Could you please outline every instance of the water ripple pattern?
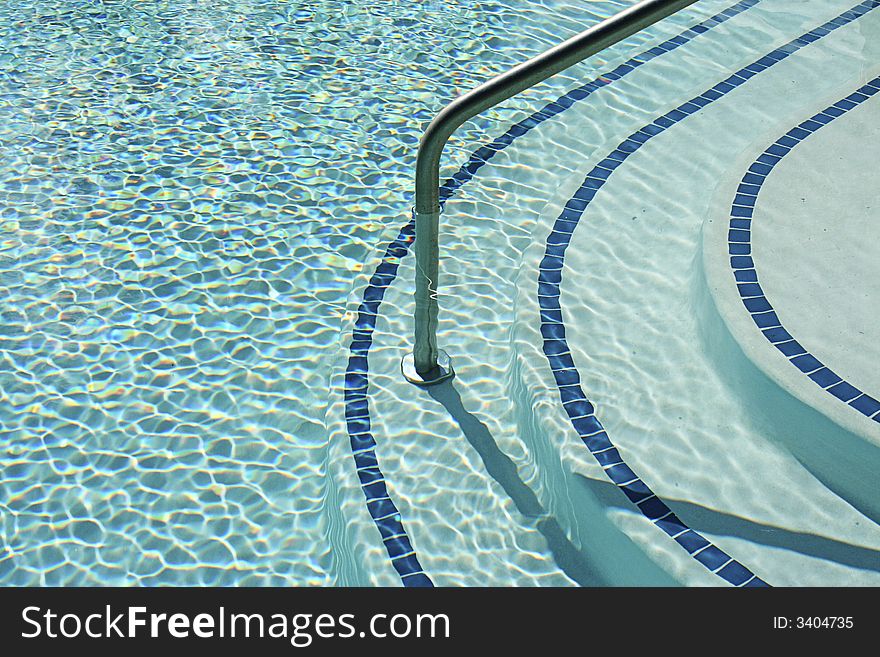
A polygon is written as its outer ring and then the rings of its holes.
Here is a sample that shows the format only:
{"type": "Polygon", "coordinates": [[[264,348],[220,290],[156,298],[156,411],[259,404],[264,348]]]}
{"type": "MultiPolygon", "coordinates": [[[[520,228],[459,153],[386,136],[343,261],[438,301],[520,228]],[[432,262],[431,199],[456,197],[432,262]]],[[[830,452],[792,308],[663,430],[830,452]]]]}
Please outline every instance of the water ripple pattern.
{"type": "Polygon", "coordinates": [[[763,185],[778,163],[800,143],[834,120],[866,101],[880,91],[880,76],[859,88],[854,92],[794,127],[768,147],[749,167],[742,179],[731,207],[728,236],[728,251],[738,292],[744,306],[755,324],[770,343],[786,356],[792,365],[827,392],[880,424],[880,401],[845,380],[825,365],[814,355],[808,352],[786,329],[771,303],[766,297],[758,279],[757,268],[751,255],[751,228],[753,212],[763,185]]]}
{"type": "MultiPolygon", "coordinates": [[[[381,534],[386,550],[405,586],[433,586],[432,581],[424,572],[402,522],[399,511],[390,496],[375,453],[376,443],[371,431],[368,395],[369,377],[368,356],[384,292],[396,277],[399,261],[407,252],[414,239],[414,220],[410,220],[386,249],[382,259],[366,287],[358,310],[345,377],[345,416],[352,451],[369,512],[381,534]]],[[[511,145],[515,140],[544,121],[557,115],[602,87],[610,84],[649,61],[675,49],[757,4],[761,0],[743,0],[629,60],[607,73],[570,91],[555,101],[509,128],[503,135],[477,150],[440,189],[441,204],[445,203],[463,185],[472,179],[480,168],[496,154],[511,145]]],[[[732,563],[725,566],[724,573],[732,580],[761,582],[738,564],[732,563]]],[[[712,550],[705,551],[701,559],[718,558],[712,550]]],[[[680,541],[690,540],[685,535],[680,541]]]]}
{"type": "Polygon", "coordinates": [[[345,418],[358,476],[367,501],[368,510],[379,531],[388,554],[404,585],[408,587],[431,587],[433,583],[423,570],[401,520],[400,514],[389,493],[375,453],[376,443],[371,431],[368,400],[368,357],[380,305],[386,289],[396,277],[399,261],[406,253],[414,237],[414,221],[410,221],[400,232],[397,238],[386,249],[382,261],[371,278],[360,305],[350,348],[351,353],[345,375],[345,418]]]}
{"type": "Polygon", "coordinates": [[[624,161],[652,138],[730,92],[756,75],[783,60],[793,53],[880,6],[880,0],[866,0],[821,26],[802,35],[738,71],[700,95],[693,98],[633,133],[592,169],[556,221],[547,241],[539,272],[538,297],[541,315],[541,331],[544,338],[543,349],[559,389],[561,400],[574,428],[610,479],[634,503],[644,516],[661,529],[704,566],[735,586],[759,586],[767,584],[741,564],[684,524],[627,465],[605,431],[592,405],[580,386],[580,377],[566,340],[560,298],[565,251],[586,209],[613,173],[624,161]]]}
{"type": "Polygon", "coordinates": [[[540,52],[581,22],[618,9],[626,0],[590,2],[506,0],[481,3],[355,1],[205,0],[86,2],[79,0],[4,0],[0,10],[0,416],[0,585],[287,585],[368,584],[380,576],[357,552],[362,515],[348,517],[350,505],[339,504],[326,419],[332,360],[340,351],[351,286],[390,222],[396,223],[410,181],[420,129],[435,98],[456,95],[529,54],[540,52]]]}

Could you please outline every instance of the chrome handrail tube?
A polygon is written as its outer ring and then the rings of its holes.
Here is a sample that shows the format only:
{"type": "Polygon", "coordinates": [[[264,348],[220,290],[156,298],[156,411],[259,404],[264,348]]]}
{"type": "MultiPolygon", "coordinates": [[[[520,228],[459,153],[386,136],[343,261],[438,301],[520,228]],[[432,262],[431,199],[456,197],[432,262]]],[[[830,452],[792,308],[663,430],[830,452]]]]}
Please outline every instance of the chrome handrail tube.
{"type": "Polygon", "coordinates": [[[525,90],[684,8],[698,0],[643,0],[535,57],[493,78],[451,102],[430,123],[421,139],[416,164],[415,187],[415,214],[416,300],[414,346],[411,363],[403,362],[404,373],[410,381],[422,385],[429,385],[449,378],[452,374],[451,366],[438,364],[438,357],[448,358],[437,348],[438,303],[440,190],[439,171],[441,154],[448,139],[455,130],[472,117],[525,90]]]}

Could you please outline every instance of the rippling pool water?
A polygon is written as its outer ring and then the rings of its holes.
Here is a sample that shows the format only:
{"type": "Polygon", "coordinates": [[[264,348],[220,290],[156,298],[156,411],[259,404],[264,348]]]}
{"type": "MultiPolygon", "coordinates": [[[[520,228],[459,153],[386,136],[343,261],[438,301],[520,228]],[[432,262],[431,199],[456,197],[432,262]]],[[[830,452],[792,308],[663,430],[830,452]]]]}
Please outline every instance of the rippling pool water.
{"type": "Polygon", "coordinates": [[[0,293],[4,297],[0,335],[0,439],[2,443],[0,582],[11,584],[159,583],[272,584],[346,582],[330,535],[342,519],[326,471],[328,434],[323,425],[330,376],[323,356],[336,347],[352,279],[376,247],[382,230],[406,215],[416,145],[422,124],[445,101],[556,39],[556,29],[572,31],[623,4],[388,2],[81,2],[5,2],[0,9],[0,214],[0,293]]]}
{"type": "MultiPolygon", "coordinates": [[[[417,141],[426,122],[451,98],[631,3],[563,0],[485,2],[208,0],[109,2],[8,0],[0,9],[0,585],[173,584],[185,585],[398,584],[352,462],[342,389],[359,303],[386,245],[408,220],[417,141]]],[[[591,476],[572,446],[547,437],[569,430],[542,415],[560,400],[534,392],[550,385],[532,372],[547,367],[541,357],[525,362],[509,349],[536,339],[515,326],[535,283],[516,279],[545,236],[538,227],[586,168],[587,147],[565,137],[588,134],[592,149],[613,141],[630,117],[674,107],[687,89],[714,85],[696,68],[645,89],[614,88],[593,123],[569,122],[542,145],[566,164],[550,172],[542,168],[538,141],[535,161],[496,160],[473,196],[459,199],[443,294],[467,300],[442,311],[480,333],[485,356],[453,329],[444,340],[462,355],[462,398],[434,398],[449,412],[438,420],[429,398],[398,380],[399,341],[408,342],[411,269],[405,269],[386,298],[370,363],[373,423],[381,466],[405,523],[437,582],[445,584],[700,583],[658,550],[634,548],[645,532],[614,505],[603,511],[601,494],[583,493],[569,469],[591,476]],[[563,569],[560,558],[600,544],[632,561],[597,575],[590,562],[563,569]],[[476,258],[486,270],[473,280],[469,269],[476,258]],[[576,507],[596,522],[570,520],[576,507]]],[[[679,14],[468,124],[450,141],[445,168],[451,174],[475,149],[560,94],[734,4],[712,0],[679,14]]],[[[723,46],[715,72],[721,77],[813,25],[783,1],[776,33],[771,0],[765,14],[749,23],[741,54],[723,46]]]]}

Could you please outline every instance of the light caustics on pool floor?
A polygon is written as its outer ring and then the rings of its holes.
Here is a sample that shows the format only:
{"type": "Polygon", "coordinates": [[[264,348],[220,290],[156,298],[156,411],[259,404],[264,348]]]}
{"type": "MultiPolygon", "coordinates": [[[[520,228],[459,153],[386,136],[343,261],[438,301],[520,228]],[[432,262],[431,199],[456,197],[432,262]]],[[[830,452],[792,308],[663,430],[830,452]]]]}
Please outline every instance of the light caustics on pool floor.
{"type": "Polygon", "coordinates": [[[0,278],[10,300],[2,346],[4,431],[2,583],[513,585],[674,585],[853,584],[877,582],[880,541],[870,501],[839,466],[800,448],[845,431],[790,399],[773,418],[755,397],[789,394],[744,358],[721,295],[706,288],[701,260],[704,219],[729,202],[754,152],[868,82],[877,2],[833,1],[809,8],[787,0],[710,1],[683,12],[510,104],[456,136],[449,155],[464,162],[444,184],[442,337],[456,361],[457,380],[432,392],[413,389],[398,374],[410,331],[413,234],[406,203],[418,130],[428,113],[409,119],[413,107],[437,103],[425,80],[450,97],[627,3],[504,3],[450,22],[426,2],[415,8],[366,2],[336,10],[243,2],[90,10],[64,2],[17,7],[23,29],[2,33],[6,115],[5,242],[0,278]],[[447,76],[463,60],[492,54],[487,68],[447,76]],[[508,44],[490,34],[504,27],[531,37],[508,44]],[[62,176],[64,193],[53,200],[40,185],[62,176]],[[426,35],[440,31],[447,37],[439,50],[426,35]]]}
{"type": "MultiPolygon", "coordinates": [[[[764,584],[747,567],[689,527],[670,508],[627,464],[598,419],[596,410],[587,398],[580,384],[581,379],[570,346],[567,342],[563,315],[568,306],[560,303],[560,288],[562,284],[565,252],[583,214],[589,215],[589,205],[618,168],[633,154],[658,135],[672,128],[713,103],[720,102],[739,87],[774,66],[781,66],[790,57],[862,18],[878,6],[877,2],[864,2],[834,14],[826,21],[750,61],[746,65],[676,108],[657,117],[618,144],[605,159],[599,161],[568,200],[546,241],[546,248],[538,266],[538,309],[541,315],[540,330],[543,347],[563,406],[576,432],[599,462],[604,475],[620,488],[643,516],[679,545],[701,565],[733,585],[764,584]]],[[[808,547],[802,551],[812,557],[839,562],[813,580],[821,583],[823,576],[843,575],[840,581],[858,584],[861,573],[834,573],[836,566],[847,565],[875,575],[879,565],[875,548],[857,544],[865,540],[876,545],[877,535],[873,530],[851,532],[852,526],[846,528],[853,545],[840,541],[822,537],[822,525],[814,524],[815,537],[808,532],[787,532],[791,535],[778,542],[769,542],[767,553],[783,545],[793,552],[798,552],[798,540],[808,547]]],[[[446,186],[447,197],[469,179],[493,155],[542,122],[564,111],[575,102],[628,73],[645,61],[636,57],[634,65],[626,65],[572,92],[515,127],[492,145],[479,151],[446,186]]],[[[412,225],[407,225],[386,253],[381,265],[365,290],[365,296],[375,307],[361,306],[371,316],[361,315],[356,335],[357,346],[369,348],[377,321],[372,315],[397,274],[399,258],[411,240],[412,225]]],[[[732,530],[716,520],[711,524],[716,532],[755,536],[755,530],[743,531],[750,523],[730,523],[732,530]]],[[[705,25],[653,50],[653,55],[669,51],[688,41],[688,37],[709,30],[705,25]]],[[[780,578],[783,583],[798,583],[802,564],[793,558],[780,578]]],[[[755,560],[764,565],[768,578],[785,563],[785,557],[773,565],[766,553],[755,560]]],[[[856,525],[870,521],[850,508],[847,519],[856,525]]],[[[360,370],[357,379],[366,400],[366,370],[360,370]]],[[[702,465],[702,458],[678,459],[680,466],[702,465]]],[[[411,540],[407,537],[405,555],[416,563],[411,540]]],[[[393,550],[398,546],[393,544],[388,551],[393,563],[403,554],[393,550]]],[[[568,276],[575,276],[589,269],[585,267],[570,268],[568,276]]],[[[349,362],[349,375],[365,362],[349,362]]],[[[605,362],[596,357],[592,366],[601,371],[605,362]]],[[[860,83],[858,93],[864,101],[867,88],[860,83]]],[[[796,525],[800,520],[790,517],[781,522],[796,525]]],[[[381,486],[382,500],[388,496],[388,487],[381,486]]],[[[847,71],[842,70],[839,79],[847,83],[847,71]]],[[[805,492],[803,503],[807,503],[810,493],[808,485],[805,492]]],[[[741,3],[732,13],[754,3],[741,3]]],[[[371,491],[365,486],[366,498],[371,499],[371,491]]],[[[661,542],[654,535],[646,540],[661,542]]],[[[575,312],[567,312],[569,317],[579,317],[575,312]]],[[[652,435],[661,436],[662,431],[653,431],[652,435]]],[[[743,552],[758,552],[752,547],[743,552]]],[[[466,290],[468,286],[460,285],[457,289],[466,290]]],[[[367,404],[358,406],[366,412],[367,404]]],[[[728,535],[726,542],[735,545],[728,535]]],[[[432,558],[428,551],[424,559],[432,558]]],[[[808,96],[807,102],[816,102],[808,96]]]]}
{"type": "Polygon", "coordinates": [[[371,1],[300,3],[246,0],[85,3],[72,0],[11,0],[0,5],[0,227],[0,290],[4,298],[0,343],[0,584],[368,584],[373,571],[361,565],[375,538],[353,535],[332,472],[334,465],[325,418],[332,362],[351,285],[408,191],[420,126],[434,97],[453,96],[579,27],[623,6],[618,0],[593,8],[555,1],[552,13],[523,0],[487,3],[477,12],[470,5],[371,1]],[[530,25],[529,34],[513,42],[486,38],[496,32],[521,33],[520,22],[530,25]],[[481,62],[471,70],[457,70],[460,61],[481,62]]]}

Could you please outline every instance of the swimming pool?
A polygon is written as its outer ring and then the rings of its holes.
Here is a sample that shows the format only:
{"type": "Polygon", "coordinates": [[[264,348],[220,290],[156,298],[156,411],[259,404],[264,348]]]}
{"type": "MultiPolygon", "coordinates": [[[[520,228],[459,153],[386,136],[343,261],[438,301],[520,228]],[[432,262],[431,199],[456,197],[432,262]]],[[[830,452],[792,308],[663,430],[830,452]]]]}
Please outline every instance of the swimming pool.
{"type": "Polygon", "coordinates": [[[869,280],[873,255],[854,246],[870,242],[870,149],[877,146],[878,2],[703,1],[488,113],[456,134],[449,148],[442,233],[441,344],[455,358],[456,379],[438,388],[416,389],[399,375],[412,324],[411,179],[420,129],[444,103],[492,75],[621,9],[628,2],[378,3],[236,2],[9,3],[1,8],[3,234],[0,280],[5,298],[0,353],[3,537],[0,578],[3,584],[672,585],[853,585],[878,583],[877,414],[869,280]],[[815,239],[861,254],[847,279],[825,257],[796,257],[815,239]],[[807,303],[819,293],[830,316],[851,320],[818,322],[807,303]],[[831,207],[854,221],[821,224],[831,207]]]}

